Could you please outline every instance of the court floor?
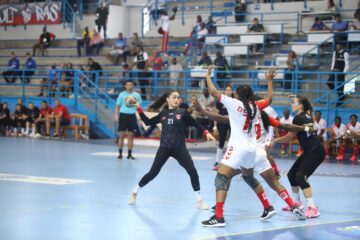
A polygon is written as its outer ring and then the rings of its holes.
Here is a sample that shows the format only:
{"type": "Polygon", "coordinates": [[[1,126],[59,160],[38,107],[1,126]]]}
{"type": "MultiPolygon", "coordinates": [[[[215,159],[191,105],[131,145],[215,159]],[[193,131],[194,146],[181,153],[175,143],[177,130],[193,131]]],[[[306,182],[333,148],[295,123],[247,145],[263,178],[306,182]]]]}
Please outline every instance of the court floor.
{"type": "MultiPolygon", "coordinates": [[[[0,137],[0,239],[73,240],[128,239],[132,240],[155,239],[267,239],[285,240],[297,239],[326,240],[339,239],[344,240],[360,238],[360,164],[325,162],[310,179],[314,192],[315,204],[319,206],[321,217],[299,222],[291,214],[280,211],[283,204],[282,200],[262,182],[271,203],[277,211],[277,215],[267,221],[259,221],[262,208],[256,196],[239,176],[233,181],[225,207],[225,217],[227,225],[225,228],[205,228],[200,225],[201,221],[209,218],[213,212],[195,209],[195,199],[188,176],[174,159],[169,160],[156,179],[139,192],[137,206],[131,206],[127,204],[130,192],[150,167],[157,147],[144,146],[135,148],[134,153],[137,160],[116,160],[117,148],[112,144],[102,144],[95,142],[73,142],[23,138],[10,138],[0,137]]],[[[214,182],[215,172],[211,170],[215,149],[209,151],[191,150],[200,178],[203,197],[210,206],[215,202],[214,182]]],[[[285,173],[294,161],[290,159],[278,159],[279,168],[283,170],[281,182],[289,188],[285,173]]]]}

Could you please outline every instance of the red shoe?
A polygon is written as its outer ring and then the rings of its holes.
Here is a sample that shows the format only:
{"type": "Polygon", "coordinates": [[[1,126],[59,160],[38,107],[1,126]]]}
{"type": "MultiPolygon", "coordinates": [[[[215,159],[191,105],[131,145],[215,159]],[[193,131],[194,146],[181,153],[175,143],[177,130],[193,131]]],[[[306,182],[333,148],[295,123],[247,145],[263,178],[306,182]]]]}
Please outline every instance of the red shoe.
{"type": "Polygon", "coordinates": [[[344,159],[344,155],[343,154],[339,154],[336,159],[339,161],[343,161],[344,159]]]}
{"type": "MultiPolygon", "coordinates": [[[[300,209],[298,210],[303,210],[304,208],[304,207],[301,202],[295,202],[294,200],[294,205],[298,207],[300,209]]],[[[285,211],[292,211],[291,207],[287,205],[283,207],[282,210],[285,211]]]]}
{"type": "Polygon", "coordinates": [[[329,159],[330,157],[331,156],[327,155],[326,154],[325,159],[329,159]]]}
{"type": "Polygon", "coordinates": [[[357,160],[356,155],[352,155],[352,158],[351,156],[350,161],[355,162],[357,160]]]}

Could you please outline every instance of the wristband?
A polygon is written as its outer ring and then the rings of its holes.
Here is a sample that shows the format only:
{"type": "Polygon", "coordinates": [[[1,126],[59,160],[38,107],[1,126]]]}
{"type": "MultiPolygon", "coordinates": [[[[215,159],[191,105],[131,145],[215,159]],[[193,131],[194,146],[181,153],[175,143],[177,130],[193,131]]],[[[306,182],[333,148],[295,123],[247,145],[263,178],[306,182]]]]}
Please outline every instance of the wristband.
{"type": "Polygon", "coordinates": [[[143,111],[141,107],[140,106],[136,108],[138,109],[136,109],[139,114],[143,113],[143,111]]]}
{"type": "Polygon", "coordinates": [[[305,126],[305,130],[304,128],[305,132],[309,132],[310,129],[309,126],[305,126]]]}

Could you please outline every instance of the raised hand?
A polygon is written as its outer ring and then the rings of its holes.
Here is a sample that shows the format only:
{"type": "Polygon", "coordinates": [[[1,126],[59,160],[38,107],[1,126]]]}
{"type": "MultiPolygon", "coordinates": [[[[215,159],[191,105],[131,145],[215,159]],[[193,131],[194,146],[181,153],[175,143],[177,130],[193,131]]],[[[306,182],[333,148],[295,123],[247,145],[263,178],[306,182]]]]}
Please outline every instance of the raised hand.
{"type": "Polygon", "coordinates": [[[277,68],[273,67],[266,73],[265,74],[266,78],[268,81],[272,81],[275,77],[277,74],[276,69],[277,68]]]}

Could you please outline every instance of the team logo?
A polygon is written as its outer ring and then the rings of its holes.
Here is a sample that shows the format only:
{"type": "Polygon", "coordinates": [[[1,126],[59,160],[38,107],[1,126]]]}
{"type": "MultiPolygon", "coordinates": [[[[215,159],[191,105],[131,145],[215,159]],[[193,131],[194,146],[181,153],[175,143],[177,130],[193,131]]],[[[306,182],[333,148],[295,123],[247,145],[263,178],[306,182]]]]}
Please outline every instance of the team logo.
{"type": "Polygon", "coordinates": [[[176,117],[179,121],[181,119],[181,115],[180,114],[176,114],[176,117]]]}

